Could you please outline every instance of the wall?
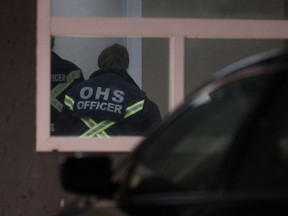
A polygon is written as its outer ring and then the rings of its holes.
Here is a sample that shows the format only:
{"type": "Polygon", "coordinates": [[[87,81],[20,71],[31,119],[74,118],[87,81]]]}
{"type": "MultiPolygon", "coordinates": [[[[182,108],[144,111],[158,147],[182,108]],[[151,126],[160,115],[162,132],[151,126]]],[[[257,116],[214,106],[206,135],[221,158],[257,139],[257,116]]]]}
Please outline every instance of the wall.
{"type": "Polygon", "coordinates": [[[28,1],[22,0],[16,1],[6,0],[2,0],[0,12],[1,32],[0,38],[1,54],[1,91],[2,106],[0,116],[1,120],[0,133],[0,155],[0,215],[49,215],[58,210],[60,199],[67,197],[61,190],[57,177],[57,169],[59,161],[62,159],[62,155],[56,153],[48,154],[40,154],[35,152],[35,98],[36,94],[35,89],[36,85],[35,80],[35,70],[36,64],[35,59],[36,37],[36,0],[28,1]]]}
{"type": "MultiPolygon", "coordinates": [[[[36,46],[36,0],[2,0],[0,10],[0,25],[1,27],[0,42],[1,71],[0,76],[1,83],[0,88],[2,105],[0,115],[0,181],[0,216],[29,216],[33,215],[42,216],[51,216],[59,210],[61,199],[66,203],[74,199],[74,195],[63,192],[59,184],[58,175],[58,165],[69,153],[35,153],[35,98],[36,94],[35,90],[36,86],[35,79],[36,56],[35,52],[36,46]]],[[[117,161],[124,155],[114,154],[110,155],[117,161]]]]}

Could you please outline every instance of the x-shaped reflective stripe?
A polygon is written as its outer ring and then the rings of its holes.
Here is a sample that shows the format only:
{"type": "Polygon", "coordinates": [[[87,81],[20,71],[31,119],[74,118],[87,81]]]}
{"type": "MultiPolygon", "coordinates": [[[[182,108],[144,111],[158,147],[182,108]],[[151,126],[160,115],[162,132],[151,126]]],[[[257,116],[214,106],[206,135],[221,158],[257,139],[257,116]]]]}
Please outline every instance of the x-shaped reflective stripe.
{"type": "MultiPolygon", "coordinates": [[[[89,129],[93,127],[97,126],[97,124],[93,119],[89,118],[80,118],[81,120],[89,129]]],[[[64,102],[67,107],[69,107],[69,109],[73,111],[74,100],[70,97],[67,95],[65,95],[65,97],[64,102]]],[[[104,137],[109,138],[109,135],[104,131],[102,132],[98,134],[97,133],[97,137],[102,138],[104,137]]]]}
{"type": "Polygon", "coordinates": [[[58,96],[72,84],[74,80],[80,78],[81,73],[80,70],[74,70],[76,71],[72,71],[68,74],[66,79],[67,79],[66,83],[61,83],[54,87],[51,91],[51,104],[58,112],[62,112],[61,111],[63,107],[63,105],[57,98],[58,96]]]}
{"type": "MultiPolygon", "coordinates": [[[[104,131],[108,128],[117,123],[118,122],[107,120],[101,121],[101,122],[97,124],[93,119],[89,118],[81,118],[81,121],[90,129],[83,133],[80,137],[80,138],[97,136],[98,137],[109,137],[109,135],[104,131]]],[[[124,119],[128,118],[143,109],[145,100],[142,100],[126,108],[124,119]]],[[[72,98],[65,94],[65,98],[64,102],[67,107],[69,107],[69,109],[73,111],[74,102],[73,98],[72,98]]]]}
{"type": "MultiPolygon", "coordinates": [[[[108,120],[104,120],[99,123],[92,128],[91,128],[81,135],[80,138],[86,137],[90,138],[91,137],[98,136],[96,135],[100,134],[108,128],[117,123],[118,122],[108,120]]],[[[125,111],[124,119],[128,118],[143,109],[145,99],[140,101],[126,108],[126,113],[125,111]]]]}
{"type": "MultiPolygon", "coordinates": [[[[93,119],[89,118],[80,118],[83,123],[90,129],[97,126],[97,124],[93,119]]],[[[97,133],[97,137],[101,138],[106,137],[104,138],[109,138],[110,136],[104,131],[100,132],[98,135],[97,133]]]]}

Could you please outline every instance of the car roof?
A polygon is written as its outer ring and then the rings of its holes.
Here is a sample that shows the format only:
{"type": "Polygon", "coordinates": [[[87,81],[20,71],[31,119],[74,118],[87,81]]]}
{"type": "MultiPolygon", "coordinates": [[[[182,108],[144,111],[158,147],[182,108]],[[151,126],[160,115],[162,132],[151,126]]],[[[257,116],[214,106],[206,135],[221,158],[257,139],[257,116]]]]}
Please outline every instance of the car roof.
{"type": "Polygon", "coordinates": [[[216,80],[222,79],[226,77],[234,74],[240,71],[250,67],[261,65],[266,65],[288,63],[288,50],[278,49],[275,50],[267,51],[249,56],[245,58],[228,65],[215,73],[214,74],[208,82],[208,83],[203,84],[205,85],[216,80]]]}

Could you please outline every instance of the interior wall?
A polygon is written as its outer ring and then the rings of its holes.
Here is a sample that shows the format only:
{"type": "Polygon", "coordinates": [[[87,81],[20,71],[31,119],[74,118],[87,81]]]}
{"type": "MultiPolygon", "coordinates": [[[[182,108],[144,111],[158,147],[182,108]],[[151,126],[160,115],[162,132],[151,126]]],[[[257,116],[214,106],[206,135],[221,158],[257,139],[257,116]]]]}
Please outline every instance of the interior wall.
{"type": "Polygon", "coordinates": [[[168,84],[169,80],[169,42],[168,38],[143,38],[142,41],[142,85],[144,90],[150,99],[154,101],[157,105],[163,118],[168,114],[168,106],[169,108],[168,102],[169,94],[168,96],[169,86],[168,84]]]}
{"type": "Polygon", "coordinates": [[[143,0],[143,16],[148,17],[170,17],[193,18],[223,18],[238,19],[236,18],[245,19],[280,19],[284,18],[283,11],[285,7],[285,0],[274,0],[273,2],[269,1],[257,0],[244,0],[240,1],[230,0],[195,0],[191,1],[187,0],[180,0],[176,1],[170,0],[163,1],[147,0],[143,0]]]}

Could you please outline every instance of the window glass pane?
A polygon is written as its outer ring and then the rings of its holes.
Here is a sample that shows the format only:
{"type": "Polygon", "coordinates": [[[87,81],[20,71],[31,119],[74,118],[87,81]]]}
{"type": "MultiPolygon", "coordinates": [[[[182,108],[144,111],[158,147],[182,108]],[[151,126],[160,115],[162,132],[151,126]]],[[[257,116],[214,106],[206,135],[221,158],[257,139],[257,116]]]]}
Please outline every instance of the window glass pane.
{"type": "Polygon", "coordinates": [[[88,79],[92,72],[94,72],[98,67],[97,63],[97,59],[100,53],[105,47],[114,43],[118,43],[121,44],[126,45],[127,41],[126,38],[104,38],[82,37],[76,37],[56,36],[54,44],[53,51],[65,59],[71,61],[82,69],[85,79],[88,79]]]}
{"type": "Polygon", "coordinates": [[[285,0],[268,1],[254,0],[235,1],[231,0],[176,0],[167,0],[163,1],[157,0],[104,0],[52,0],[51,2],[52,16],[85,16],[114,17],[131,17],[135,16],[150,17],[161,17],[184,18],[218,18],[241,19],[286,19],[287,4],[285,0]]]}
{"type": "Polygon", "coordinates": [[[211,75],[222,68],[242,59],[258,53],[276,49],[281,49],[285,48],[286,41],[282,40],[257,40],[247,39],[243,40],[237,39],[186,39],[185,44],[185,95],[187,96],[192,92],[204,82],[211,77],[211,75]]]}
{"type": "Polygon", "coordinates": [[[282,64],[280,67],[272,69],[278,72],[277,77],[275,74],[273,81],[270,85],[270,89],[273,89],[273,93],[267,94],[266,98],[267,102],[263,102],[263,107],[266,107],[262,110],[261,120],[259,124],[253,126],[253,135],[246,145],[247,151],[242,153],[242,161],[239,173],[235,179],[232,186],[233,190],[244,192],[245,191],[251,192],[268,191],[279,194],[288,189],[287,188],[288,175],[287,168],[288,164],[287,155],[287,143],[288,101],[287,93],[288,87],[287,63],[285,69],[282,64]]]}
{"type": "Polygon", "coordinates": [[[142,69],[143,72],[142,77],[143,77],[142,84],[143,88],[147,93],[149,95],[157,102],[162,116],[165,117],[169,113],[168,106],[168,97],[169,87],[168,83],[169,79],[169,40],[166,38],[142,38],[142,46],[143,50],[142,51],[143,55],[142,58],[143,62],[142,69]]]}
{"type": "Polygon", "coordinates": [[[66,17],[70,16],[83,17],[126,17],[141,16],[141,0],[51,0],[51,12],[52,16],[61,16],[66,17]]]}
{"type": "Polygon", "coordinates": [[[286,1],[284,0],[269,1],[253,0],[234,1],[234,0],[167,0],[163,1],[157,0],[142,0],[142,11],[143,17],[170,17],[193,18],[214,18],[247,19],[286,19],[286,1]]]}
{"type": "MultiPolygon", "coordinates": [[[[107,137],[119,135],[146,135],[149,131],[168,111],[168,74],[168,39],[117,38],[69,37],[57,37],[52,38],[52,47],[51,100],[51,135],[67,135],[84,136],[85,132],[91,129],[91,133],[88,137],[107,137]],[[122,51],[117,50],[109,51],[106,55],[101,52],[115,43],[127,48],[128,54],[127,64],[128,66],[127,70],[129,77],[118,76],[131,84],[128,88],[122,81],[116,82],[114,78],[109,77],[109,79],[114,80],[115,84],[111,84],[108,78],[102,81],[96,72],[103,71],[111,64],[115,63],[115,55],[122,51]],[[62,129],[64,124],[57,124],[61,132],[57,132],[56,122],[63,122],[63,108],[64,107],[69,110],[69,116],[73,114],[73,120],[65,121],[65,133],[62,129]],[[96,130],[100,129],[104,132],[100,136],[92,132],[93,127],[96,130]],[[79,84],[79,89],[72,92],[69,90],[79,84]],[[96,75],[99,83],[92,82],[96,75]],[[103,121],[108,119],[114,122],[108,123],[103,121]],[[99,55],[106,56],[100,60],[99,55]],[[153,102],[148,102],[146,96],[153,102]],[[68,90],[71,92],[65,97],[68,90]],[[91,82],[92,87],[87,82],[91,82]],[[145,100],[144,104],[140,101],[145,100]],[[137,90],[138,87],[143,90],[137,90]],[[113,116],[108,115],[107,112],[113,116]]],[[[117,64],[125,59],[122,54],[117,57],[117,64]]],[[[120,70],[120,66],[115,67],[113,70],[120,70]]]]}
{"type": "Polygon", "coordinates": [[[142,151],[139,162],[132,177],[131,184],[132,189],[137,193],[151,193],[168,191],[192,190],[199,191],[215,189],[222,160],[236,132],[245,116],[255,105],[261,97],[263,91],[267,85],[271,75],[267,74],[232,82],[206,95],[202,95],[201,104],[192,102],[190,108],[184,112],[159,136],[150,143],[147,149],[142,151]]]}

